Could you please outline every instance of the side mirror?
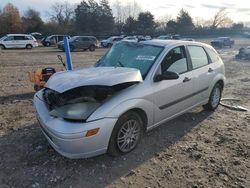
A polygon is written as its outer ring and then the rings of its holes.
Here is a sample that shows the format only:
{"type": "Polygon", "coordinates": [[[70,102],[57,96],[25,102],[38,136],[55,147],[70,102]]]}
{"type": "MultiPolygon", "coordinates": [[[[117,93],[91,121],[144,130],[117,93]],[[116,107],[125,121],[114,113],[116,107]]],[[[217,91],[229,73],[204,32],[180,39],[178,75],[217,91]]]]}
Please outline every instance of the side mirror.
{"type": "Polygon", "coordinates": [[[155,82],[159,82],[163,80],[171,80],[178,79],[179,78],[179,74],[175,72],[167,71],[162,74],[160,75],[157,75],[154,79],[155,82]]]}

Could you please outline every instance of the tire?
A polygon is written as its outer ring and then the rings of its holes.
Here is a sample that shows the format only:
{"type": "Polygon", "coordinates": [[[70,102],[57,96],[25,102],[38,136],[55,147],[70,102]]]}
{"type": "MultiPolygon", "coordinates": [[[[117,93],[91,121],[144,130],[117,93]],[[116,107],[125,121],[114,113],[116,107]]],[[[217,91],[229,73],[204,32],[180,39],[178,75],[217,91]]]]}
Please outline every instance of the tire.
{"type": "Polygon", "coordinates": [[[1,44],[0,47],[1,50],[5,49],[5,46],[1,44]]]}
{"type": "Polygon", "coordinates": [[[120,116],[120,117],[115,125],[111,135],[108,148],[108,152],[107,153],[112,156],[118,156],[130,152],[136,148],[142,137],[143,133],[143,122],[141,118],[136,112],[130,111],[120,116]]]}
{"type": "Polygon", "coordinates": [[[212,90],[211,94],[210,95],[209,100],[207,104],[203,105],[203,107],[205,110],[214,111],[218,106],[220,102],[223,88],[222,89],[222,85],[220,83],[216,83],[212,90]]]}
{"type": "Polygon", "coordinates": [[[109,42],[107,45],[108,48],[111,48],[112,46],[111,42],[110,44],[109,42]]]}
{"type": "Polygon", "coordinates": [[[95,47],[96,46],[92,45],[89,47],[89,51],[95,51],[95,47]]]}
{"type": "Polygon", "coordinates": [[[34,47],[30,44],[27,44],[26,47],[26,49],[32,49],[34,47]]]}
{"type": "Polygon", "coordinates": [[[71,52],[73,52],[75,49],[75,47],[73,46],[71,46],[69,47],[71,52]]]}
{"type": "Polygon", "coordinates": [[[45,45],[47,47],[49,47],[51,45],[50,42],[46,42],[45,45]]]}

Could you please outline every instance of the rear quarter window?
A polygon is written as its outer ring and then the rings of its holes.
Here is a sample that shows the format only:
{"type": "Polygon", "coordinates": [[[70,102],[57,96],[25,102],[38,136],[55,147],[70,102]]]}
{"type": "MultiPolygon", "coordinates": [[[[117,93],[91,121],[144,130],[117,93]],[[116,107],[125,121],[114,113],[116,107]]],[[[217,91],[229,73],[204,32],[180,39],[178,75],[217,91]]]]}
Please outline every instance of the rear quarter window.
{"type": "Polygon", "coordinates": [[[198,46],[187,46],[187,48],[189,52],[191,58],[193,69],[198,69],[196,68],[202,67],[209,64],[208,58],[206,53],[204,49],[202,48],[204,47],[198,46]]]}
{"type": "Polygon", "coordinates": [[[25,40],[34,40],[32,36],[25,36],[25,40]]]}
{"type": "Polygon", "coordinates": [[[206,48],[206,50],[212,62],[216,62],[216,61],[220,60],[220,59],[219,55],[215,52],[215,50],[208,48],[206,48]]]}

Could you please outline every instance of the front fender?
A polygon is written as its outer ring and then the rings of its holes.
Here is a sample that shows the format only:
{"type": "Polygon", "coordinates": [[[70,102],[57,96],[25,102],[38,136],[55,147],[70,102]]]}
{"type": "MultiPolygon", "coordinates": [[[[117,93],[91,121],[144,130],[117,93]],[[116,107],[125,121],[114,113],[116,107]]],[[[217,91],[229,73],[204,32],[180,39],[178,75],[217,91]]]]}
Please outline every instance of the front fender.
{"type": "Polygon", "coordinates": [[[108,118],[118,118],[123,114],[128,111],[132,109],[138,108],[142,110],[146,113],[148,121],[148,126],[153,124],[154,120],[154,108],[156,108],[156,106],[150,101],[143,99],[131,99],[124,101],[116,105],[111,108],[103,107],[102,106],[95,111],[88,119],[87,121],[93,121],[97,119],[108,118]]]}

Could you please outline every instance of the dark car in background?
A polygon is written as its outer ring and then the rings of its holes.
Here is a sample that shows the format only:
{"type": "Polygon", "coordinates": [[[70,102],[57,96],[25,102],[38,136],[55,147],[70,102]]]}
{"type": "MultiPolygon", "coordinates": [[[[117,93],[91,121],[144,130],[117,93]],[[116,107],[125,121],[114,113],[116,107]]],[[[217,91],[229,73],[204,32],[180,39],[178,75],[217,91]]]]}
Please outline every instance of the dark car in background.
{"type": "Polygon", "coordinates": [[[248,47],[244,47],[240,48],[238,54],[237,53],[235,57],[237,58],[236,59],[250,60],[250,46],[246,46],[248,47]]]}
{"type": "Polygon", "coordinates": [[[164,40],[180,40],[181,39],[180,35],[176,34],[168,34],[166,35],[161,35],[157,37],[157,39],[164,40]]]}
{"type": "MultiPolygon", "coordinates": [[[[85,50],[89,49],[89,51],[95,51],[95,50],[98,46],[98,40],[93,36],[75,36],[69,39],[69,46],[71,51],[73,51],[77,49],[81,49],[85,50]]],[[[58,43],[58,48],[64,51],[64,45],[63,41],[62,41],[58,43]]]]}
{"type": "Polygon", "coordinates": [[[234,40],[233,40],[229,37],[219,37],[217,38],[212,41],[211,40],[211,45],[216,48],[230,47],[231,48],[234,44],[234,40]]]}
{"type": "Polygon", "coordinates": [[[44,37],[41,41],[42,45],[47,47],[52,46],[57,44],[58,42],[63,41],[63,39],[65,36],[69,38],[71,37],[67,35],[49,35],[51,36],[44,37]]]}

